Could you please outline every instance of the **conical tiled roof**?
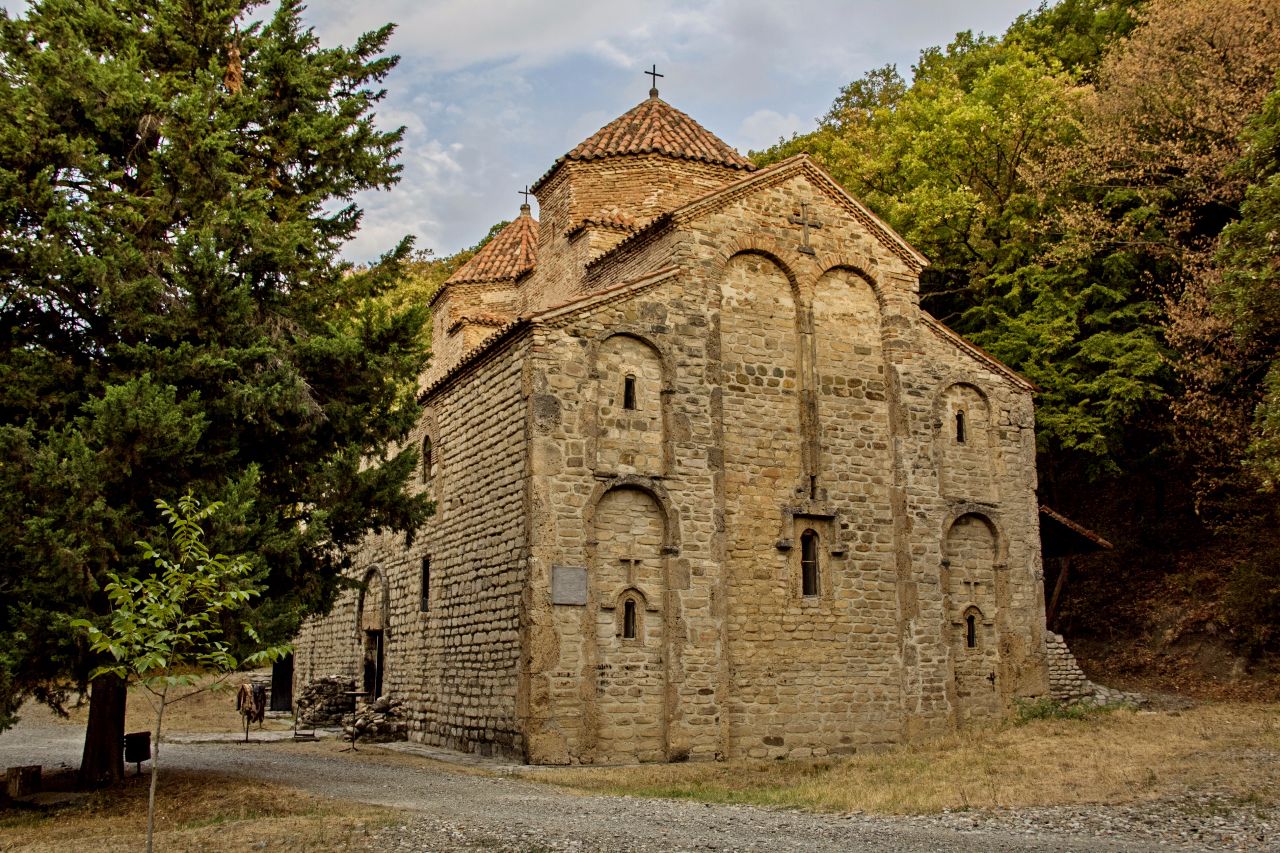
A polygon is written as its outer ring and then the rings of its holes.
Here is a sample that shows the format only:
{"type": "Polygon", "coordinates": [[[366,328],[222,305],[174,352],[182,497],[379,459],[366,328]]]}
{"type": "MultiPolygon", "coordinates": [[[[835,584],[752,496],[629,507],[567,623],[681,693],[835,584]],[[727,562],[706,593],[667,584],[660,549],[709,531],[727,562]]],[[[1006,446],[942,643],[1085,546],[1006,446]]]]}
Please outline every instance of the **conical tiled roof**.
{"type": "Polygon", "coordinates": [[[520,215],[497,234],[473,257],[454,273],[444,284],[502,281],[517,278],[533,268],[537,261],[538,223],[531,215],[529,205],[522,205],[520,215]]]}
{"type": "Polygon", "coordinates": [[[674,158],[705,162],[750,171],[756,168],[752,162],[685,114],[654,95],[611,122],[557,160],[539,182],[539,185],[566,160],[582,161],[622,155],[657,154],[674,158]]]}

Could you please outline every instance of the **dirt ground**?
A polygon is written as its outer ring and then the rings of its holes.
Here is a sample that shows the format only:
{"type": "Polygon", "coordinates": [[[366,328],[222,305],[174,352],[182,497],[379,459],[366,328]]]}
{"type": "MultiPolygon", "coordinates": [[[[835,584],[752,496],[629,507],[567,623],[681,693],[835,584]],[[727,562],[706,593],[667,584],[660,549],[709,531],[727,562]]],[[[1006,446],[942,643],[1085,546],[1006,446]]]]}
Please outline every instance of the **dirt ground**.
{"type": "MultiPolygon", "coordinates": [[[[831,761],[668,765],[637,768],[532,768],[462,759],[412,745],[344,752],[336,739],[307,744],[286,741],[168,743],[161,753],[159,850],[598,851],[742,850],[747,851],[1121,850],[1279,849],[1280,710],[1273,706],[1208,705],[1183,711],[1119,712],[1086,719],[1040,719],[992,732],[831,761]]],[[[55,810],[11,809],[0,812],[0,851],[129,850],[140,848],[145,817],[145,777],[132,779],[119,791],[103,792],[55,810]]],[[[0,735],[0,760],[7,766],[41,762],[49,773],[78,761],[81,728],[31,711],[20,726],[0,735]]]]}

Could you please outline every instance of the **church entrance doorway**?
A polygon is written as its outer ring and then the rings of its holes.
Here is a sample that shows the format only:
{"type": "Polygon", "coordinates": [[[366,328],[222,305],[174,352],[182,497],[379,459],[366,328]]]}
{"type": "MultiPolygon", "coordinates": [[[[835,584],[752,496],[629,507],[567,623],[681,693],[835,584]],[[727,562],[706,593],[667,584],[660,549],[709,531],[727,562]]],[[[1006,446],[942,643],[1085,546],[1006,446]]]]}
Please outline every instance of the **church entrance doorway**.
{"type": "Polygon", "coordinates": [[[367,574],[361,595],[359,613],[358,635],[360,646],[362,679],[361,690],[371,699],[383,696],[385,666],[384,645],[387,625],[388,593],[385,580],[380,571],[374,569],[367,574]]]}
{"type": "Polygon", "coordinates": [[[365,640],[362,689],[371,699],[382,696],[383,666],[383,630],[370,630],[365,632],[365,640]]]}

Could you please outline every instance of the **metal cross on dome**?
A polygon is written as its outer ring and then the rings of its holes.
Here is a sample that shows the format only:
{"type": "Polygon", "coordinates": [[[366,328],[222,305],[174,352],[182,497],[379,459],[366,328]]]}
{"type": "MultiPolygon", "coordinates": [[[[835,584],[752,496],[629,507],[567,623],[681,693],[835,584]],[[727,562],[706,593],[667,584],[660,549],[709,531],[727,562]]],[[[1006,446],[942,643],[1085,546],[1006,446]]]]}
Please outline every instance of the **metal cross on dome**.
{"type": "Polygon", "coordinates": [[[529,196],[532,194],[530,190],[528,185],[522,190],[517,192],[524,197],[524,203],[527,207],[529,196]]]}
{"type": "Polygon", "coordinates": [[[651,82],[650,97],[657,97],[658,93],[656,82],[657,78],[666,76],[657,72],[656,71],[656,63],[651,65],[651,71],[642,72],[651,77],[651,82]]]}

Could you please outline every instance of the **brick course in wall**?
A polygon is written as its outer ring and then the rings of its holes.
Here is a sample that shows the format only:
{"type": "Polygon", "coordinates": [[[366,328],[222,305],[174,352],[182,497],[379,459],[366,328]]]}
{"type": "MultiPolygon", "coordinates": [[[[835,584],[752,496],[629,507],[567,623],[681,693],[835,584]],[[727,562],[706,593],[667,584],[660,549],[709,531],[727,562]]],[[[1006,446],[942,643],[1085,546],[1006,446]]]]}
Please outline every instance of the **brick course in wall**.
{"type": "MultiPolygon", "coordinates": [[[[351,576],[386,586],[385,691],[405,700],[413,738],[456,748],[504,751],[540,764],[838,755],[999,718],[1019,699],[1049,693],[1035,480],[1031,385],[924,315],[917,302],[921,257],[802,156],[757,172],[649,152],[562,163],[541,182],[537,267],[500,290],[513,324],[438,349],[414,443],[431,436],[437,514],[408,546],[403,536],[371,538],[351,576]],[[430,604],[419,612],[422,558],[431,559],[430,604]]],[[[360,675],[365,603],[354,593],[305,629],[298,642],[300,675],[360,675]]],[[[441,297],[442,310],[465,316],[490,291],[465,283],[441,297]]]]}

